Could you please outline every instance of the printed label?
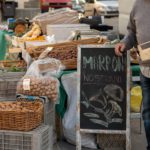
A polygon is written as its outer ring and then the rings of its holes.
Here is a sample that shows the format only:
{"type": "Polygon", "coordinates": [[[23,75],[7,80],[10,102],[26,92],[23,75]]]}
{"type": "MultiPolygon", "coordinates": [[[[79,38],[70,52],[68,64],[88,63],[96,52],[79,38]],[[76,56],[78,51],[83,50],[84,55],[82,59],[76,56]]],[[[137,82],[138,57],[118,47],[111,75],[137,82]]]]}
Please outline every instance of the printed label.
{"type": "Polygon", "coordinates": [[[24,79],[23,82],[23,89],[26,90],[30,90],[30,79],[24,79]]]}

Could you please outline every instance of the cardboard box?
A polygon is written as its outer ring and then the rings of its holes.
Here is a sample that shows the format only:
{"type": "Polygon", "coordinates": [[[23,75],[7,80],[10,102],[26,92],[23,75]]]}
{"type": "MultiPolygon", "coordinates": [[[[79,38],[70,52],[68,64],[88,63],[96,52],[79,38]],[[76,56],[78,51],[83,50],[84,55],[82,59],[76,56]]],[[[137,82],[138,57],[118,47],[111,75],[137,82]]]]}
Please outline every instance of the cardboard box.
{"type": "Polygon", "coordinates": [[[49,36],[55,35],[55,38],[56,42],[60,42],[67,41],[73,32],[78,31],[90,30],[90,26],[86,24],[57,24],[53,25],[48,25],[47,28],[47,35],[51,35],[49,36]]]}

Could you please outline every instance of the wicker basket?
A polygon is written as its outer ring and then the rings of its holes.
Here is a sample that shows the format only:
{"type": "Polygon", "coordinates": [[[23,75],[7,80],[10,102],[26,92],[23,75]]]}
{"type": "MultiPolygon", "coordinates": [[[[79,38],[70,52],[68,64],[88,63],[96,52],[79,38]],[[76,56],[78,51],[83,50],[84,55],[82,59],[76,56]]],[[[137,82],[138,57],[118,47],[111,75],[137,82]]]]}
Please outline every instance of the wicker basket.
{"type": "Polygon", "coordinates": [[[61,61],[64,66],[65,66],[65,70],[77,69],[77,59],[71,59],[67,60],[61,61]]]}
{"type": "Polygon", "coordinates": [[[32,58],[37,59],[40,55],[41,54],[45,51],[47,47],[53,47],[53,51],[57,51],[58,49],[61,50],[59,49],[63,50],[68,49],[70,47],[76,47],[77,50],[78,45],[89,44],[103,44],[108,40],[102,37],[97,37],[99,38],[92,38],[80,40],[68,42],[59,43],[55,44],[51,44],[43,46],[33,47],[27,48],[27,52],[29,53],[32,58]]]}
{"type": "Polygon", "coordinates": [[[4,61],[0,61],[1,66],[6,67],[11,67],[15,66],[16,67],[25,68],[26,66],[26,64],[24,60],[2,60],[4,61]]]}
{"type": "Polygon", "coordinates": [[[42,97],[34,96],[30,96],[19,94],[17,96],[17,100],[16,98],[17,101],[30,102],[32,101],[33,102],[39,101],[43,103],[44,109],[43,121],[45,122],[42,122],[46,125],[53,126],[54,129],[55,127],[55,103],[51,102],[47,97],[41,96],[42,97]]]}
{"type": "Polygon", "coordinates": [[[0,129],[7,130],[27,131],[29,131],[37,127],[42,123],[43,117],[43,105],[42,103],[37,101],[38,102],[0,102],[0,129]],[[17,105],[18,106],[18,110],[17,108],[12,109],[13,105],[17,105]]]}

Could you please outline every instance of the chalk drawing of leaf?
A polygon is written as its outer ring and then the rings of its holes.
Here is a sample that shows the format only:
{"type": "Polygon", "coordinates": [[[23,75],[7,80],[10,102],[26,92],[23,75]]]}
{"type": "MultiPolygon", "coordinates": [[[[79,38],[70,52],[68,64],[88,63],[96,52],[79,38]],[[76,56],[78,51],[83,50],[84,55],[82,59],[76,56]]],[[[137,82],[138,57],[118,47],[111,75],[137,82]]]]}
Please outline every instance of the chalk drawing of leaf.
{"type": "Polygon", "coordinates": [[[108,128],[108,125],[110,125],[106,122],[102,120],[96,119],[90,119],[90,121],[96,124],[102,125],[103,126],[107,128],[108,128]]]}
{"type": "Polygon", "coordinates": [[[99,118],[99,115],[98,115],[94,113],[84,113],[84,116],[94,118],[99,118]]]}

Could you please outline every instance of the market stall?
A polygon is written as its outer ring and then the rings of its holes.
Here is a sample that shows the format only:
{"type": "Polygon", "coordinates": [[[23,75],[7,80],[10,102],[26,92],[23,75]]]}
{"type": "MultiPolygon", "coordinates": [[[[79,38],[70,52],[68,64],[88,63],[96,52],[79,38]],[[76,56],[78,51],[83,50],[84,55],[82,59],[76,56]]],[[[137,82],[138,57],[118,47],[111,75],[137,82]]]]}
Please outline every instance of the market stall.
{"type": "MultiPolygon", "coordinates": [[[[98,30],[90,29],[89,24],[79,24],[78,12],[68,9],[59,9],[50,12],[38,15],[29,23],[20,22],[15,23],[15,27],[13,36],[11,36],[11,45],[9,42],[9,50],[6,50],[5,34],[9,34],[4,31],[0,32],[0,41],[2,46],[1,50],[2,54],[1,69],[3,78],[2,80],[3,84],[1,87],[6,94],[1,97],[0,108],[1,116],[0,127],[2,134],[11,133],[7,130],[13,130],[14,139],[20,132],[23,137],[23,141],[19,141],[19,144],[14,142],[6,143],[6,146],[9,146],[10,150],[15,150],[12,148],[14,145],[15,149],[24,150],[22,147],[28,147],[29,150],[52,150],[52,147],[55,142],[57,130],[63,130],[63,134],[69,143],[76,144],[76,128],[75,130],[76,122],[77,90],[77,67],[78,47],[81,45],[99,45],[108,46],[113,45],[119,41],[117,40],[109,40],[110,31],[105,34],[98,30]],[[41,145],[36,145],[30,146],[24,142],[24,138],[29,135],[36,138],[31,139],[31,143],[41,143],[41,145]],[[8,61],[12,64],[15,60],[22,61],[22,65],[18,66],[18,61],[16,65],[8,66],[8,61]],[[12,92],[8,100],[8,92],[12,88],[12,92]],[[55,125],[55,115],[59,116],[58,120],[55,125]],[[10,70],[17,73],[8,73],[10,70]],[[6,98],[8,102],[4,101],[4,98],[6,98]],[[43,139],[39,138],[43,136],[45,137],[43,139]],[[39,135],[37,139],[35,135],[39,135]],[[43,140],[48,139],[47,142],[43,140]],[[6,121],[5,118],[9,118],[6,121]]],[[[83,142],[82,146],[90,148],[97,148],[96,137],[90,134],[83,134],[82,137],[83,142]]],[[[4,142],[7,139],[3,139],[4,142]]]]}

